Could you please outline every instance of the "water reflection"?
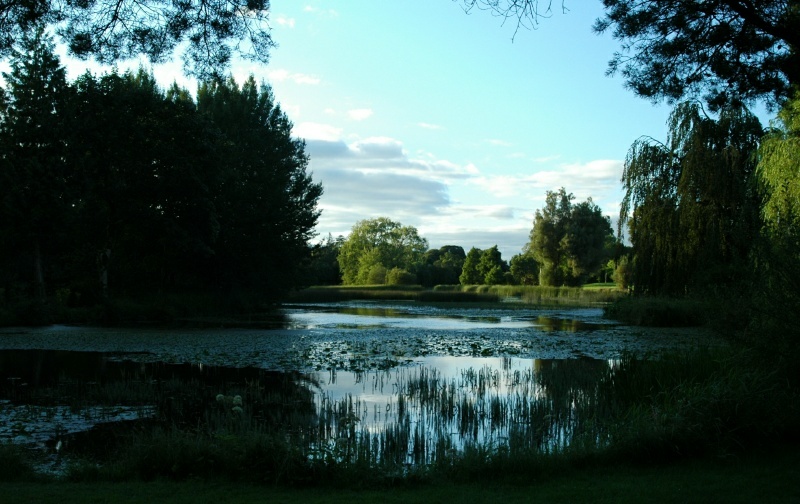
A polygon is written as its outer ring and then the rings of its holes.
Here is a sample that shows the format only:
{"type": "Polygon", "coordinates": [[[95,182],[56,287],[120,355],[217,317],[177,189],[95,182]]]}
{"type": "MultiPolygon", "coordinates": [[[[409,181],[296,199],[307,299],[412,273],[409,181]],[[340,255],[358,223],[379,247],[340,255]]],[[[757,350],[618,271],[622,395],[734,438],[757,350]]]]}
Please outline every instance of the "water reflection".
{"type": "Polygon", "coordinates": [[[441,357],[416,358],[411,365],[387,370],[349,372],[332,370],[308,375],[272,372],[254,368],[234,368],[178,364],[122,362],[99,353],[40,351],[0,351],[0,418],[2,425],[25,425],[25,429],[0,429],[2,439],[53,447],[57,438],[71,437],[75,451],[108,450],[108,440],[92,441],[113,425],[128,425],[131,421],[159,423],[204,435],[236,435],[243,432],[280,432],[313,459],[352,461],[361,457],[401,464],[430,463],[476,445],[548,451],[564,448],[580,435],[598,436],[593,422],[602,406],[598,385],[609,375],[610,361],[587,359],[554,360],[509,358],[441,357]],[[85,415],[104,407],[127,412],[124,416],[85,415]],[[69,411],[74,418],[64,421],[69,411]]]}
{"type": "Polygon", "coordinates": [[[393,306],[348,304],[337,304],[292,306],[285,309],[284,313],[287,319],[287,327],[296,329],[347,328],[364,328],[387,327],[407,329],[453,330],[486,328],[495,329],[508,329],[537,328],[544,331],[587,331],[609,327],[608,323],[603,324],[553,316],[529,315],[524,311],[508,311],[500,313],[477,309],[461,310],[447,310],[418,305],[393,306]]]}

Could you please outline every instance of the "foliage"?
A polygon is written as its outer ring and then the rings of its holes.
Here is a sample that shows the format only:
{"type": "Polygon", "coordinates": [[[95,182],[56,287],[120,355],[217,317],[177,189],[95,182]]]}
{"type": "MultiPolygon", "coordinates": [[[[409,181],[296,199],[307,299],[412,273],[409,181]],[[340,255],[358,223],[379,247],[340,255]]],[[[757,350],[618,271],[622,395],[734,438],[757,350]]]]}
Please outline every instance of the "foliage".
{"type": "Polygon", "coordinates": [[[415,274],[421,264],[427,247],[427,241],[419,236],[417,230],[412,226],[404,226],[385,217],[359,221],[353,227],[350,234],[341,246],[339,251],[338,260],[342,275],[342,280],[345,285],[363,285],[385,282],[385,272],[393,268],[399,268],[415,274]],[[378,274],[383,270],[383,275],[378,274]]]}
{"type": "Polygon", "coordinates": [[[468,254],[463,263],[461,274],[459,278],[461,285],[494,285],[506,283],[506,278],[505,274],[508,270],[508,266],[502,257],[496,245],[488,249],[482,250],[473,247],[468,254]]]}
{"type": "Polygon", "coordinates": [[[461,285],[477,285],[483,283],[483,279],[480,274],[478,268],[482,254],[482,250],[472,247],[467,254],[463,264],[462,271],[459,277],[459,281],[461,285]]]}
{"type": "Polygon", "coordinates": [[[427,287],[432,287],[436,285],[451,285],[459,283],[459,277],[462,271],[464,262],[467,257],[462,246],[446,245],[438,249],[431,249],[426,252],[424,256],[424,263],[420,268],[418,272],[419,283],[427,287]]]}
{"type": "Polygon", "coordinates": [[[417,276],[405,270],[396,267],[386,272],[386,276],[385,283],[389,285],[413,285],[417,283],[417,276]]]}
{"type": "MultiPolygon", "coordinates": [[[[594,23],[594,32],[601,34],[609,31],[621,44],[621,49],[612,56],[607,74],[621,73],[627,82],[627,87],[638,95],[656,101],[664,99],[671,103],[694,97],[704,97],[713,110],[728,105],[764,99],[770,105],[779,105],[789,98],[800,81],[800,11],[795,0],[767,0],[756,2],[738,0],[690,1],[662,0],[602,0],[606,13],[594,23]]],[[[516,22],[516,27],[535,29],[542,20],[552,16],[552,3],[535,0],[459,0],[465,11],[486,10],[504,21],[516,22]]],[[[567,2],[561,1],[561,11],[568,12],[567,2]]]]}
{"type": "Polygon", "coordinates": [[[764,234],[767,239],[758,252],[759,261],[755,265],[759,281],[751,295],[750,304],[754,307],[752,315],[748,321],[748,334],[757,334],[762,340],[755,344],[776,349],[786,355],[795,354],[800,348],[800,330],[797,323],[796,308],[800,302],[800,296],[796,287],[800,281],[800,207],[800,95],[796,95],[794,99],[788,102],[762,141],[759,151],[760,158],[757,173],[763,201],[764,234]]]}
{"type": "Polygon", "coordinates": [[[628,255],[623,255],[617,262],[613,274],[613,278],[615,283],[619,289],[626,290],[632,285],[632,269],[628,255]]]}
{"type": "Polygon", "coordinates": [[[630,239],[634,249],[633,283],[637,292],[682,294],[712,285],[725,285],[737,281],[746,265],[751,248],[758,235],[758,200],[753,180],[756,161],[755,154],[761,132],[761,126],[757,119],[743,107],[727,107],[721,110],[717,120],[704,115],[698,103],[683,103],[674,110],[669,121],[670,132],[665,145],[648,138],[638,139],[628,152],[622,178],[625,194],[621,205],[619,232],[630,219],[630,239]]]}
{"type": "Polygon", "coordinates": [[[710,304],[697,299],[679,299],[662,297],[640,296],[627,296],[614,301],[611,305],[604,307],[604,316],[631,325],[655,327],[687,327],[700,326],[709,322],[711,308],[710,304]]]}
{"type": "Polygon", "coordinates": [[[749,2],[738,0],[692,1],[655,0],[644,2],[629,0],[603,0],[605,15],[595,23],[594,30],[600,34],[611,29],[614,37],[622,42],[622,50],[616,53],[609,64],[608,74],[620,72],[627,81],[627,86],[638,95],[655,100],[666,99],[671,102],[702,95],[714,111],[722,106],[760,99],[778,105],[791,96],[793,86],[800,84],[800,13],[796,1],[776,0],[749,2]]]}
{"type": "Polygon", "coordinates": [[[39,302],[44,301],[46,268],[53,255],[65,238],[64,233],[71,211],[70,200],[74,192],[72,168],[65,162],[66,137],[65,139],[68,95],[66,74],[54,52],[54,45],[42,29],[38,28],[22,38],[19,49],[12,52],[11,72],[3,74],[8,90],[5,98],[0,121],[0,155],[2,162],[0,177],[0,222],[3,238],[3,251],[0,256],[15,262],[14,267],[29,273],[29,280],[33,286],[33,294],[39,302]]]}
{"type": "Polygon", "coordinates": [[[153,63],[160,63],[170,59],[178,46],[183,48],[182,58],[186,72],[201,79],[222,76],[234,54],[265,64],[273,44],[267,24],[270,6],[269,0],[227,0],[219,2],[204,0],[188,0],[177,2],[167,2],[159,0],[87,0],[72,2],[49,0],[11,0],[0,5],[0,56],[8,56],[14,47],[34,26],[53,26],[71,54],[80,58],[93,58],[102,63],[113,63],[118,60],[144,55],[153,63]]]}
{"type": "Polygon", "coordinates": [[[266,86],[257,86],[251,77],[241,88],[232,80],[201,85],[196,104],[188,92],[175,86],[163,92],[147,72],[110,73],[99,78],[87,73],[69,85],[48,41],[39,32],[13,60],[0,121],[1,232],[6,238],[0,247],[1,283],[6,303],[16,303],[43,292],[56,300],[58,310],[102,302],[109,296],[134,296],[154,292],[173,293],[191,290],[260,295],[262,299],[274,299],[300,282],[299,268],[309,256],[308,243],[319,215],[316,204],[323,189],[305,172],[308,161],[303,142],[291,137],[291,125],[266,86]]]}
{"type": "Polygon", "coordinates": [[[501,253],[500,253],[496,244],[488,249],[484,250],[481,255],[477,268],[478,274],[482,276],[482,283],[486,285],[495,285],[504,283],[504,273],[508,268],[507,264],[502,259],[501,253]]]}
{"type": "Polygon", "coordinates": [[[72,117],[69,135],[69,163],[77,169],[78,194],[75,200],[76,219],[71,227],[73,241],[65,251],[64,266],[68,268],[71,287],[86,297],[103,298],[113,295],[138,293],[149,290],[171,290],[203,286],[198,280],[208,272],[206,260],[212,255],[219,230],[219,219],[213,190],[219,186],[220,153],[215,148],[219,141],[211,126],[195,113],[192,102],[167,99],[151,75],[141,70],[122,75],[111,73],[98,78],[86,73],[73,84],[74,96],[71,106],[72,117]]]}
{"type": "Polygon", "coordinates": [[[764,219],[770,233],[779,240],[787,239],[792,240],[800,239],[800,94],[797,94],[781,111],[762,141],[759,151],[758,175],[765,197],[763,212],[764,219]]]}
{"type": "Polygon", "coordinates": [[[341,275],[338,260],[339,251],[345,240],[343,236],[339,236],[335,239],[329,234],[325,240],[313,246],[311,252],[311,257],[306,272],[308,285],[337,285],[341,283],[341,275]]]}
{"type": "Polygon", "coordinates": [[[587,281],[589,277],[597,273],[610,255],[609,248],[613,248],[613,235],[608,218],[602,215],[602,210],[589,199],[578,204],[571,204],[575,197],[562,188],[557,192],[547,191],[544,208],[536,211],[529,242],[526,246],[524,252],[531,255],[539,265],[539,285],[578,285],[587,281]]]}
{"type": "Polygon", "coordinates": [[[304,141],[292,137],[292,124],[274,99],[271,88],[265,84],[258,85],[251,75],[240,87],[232,78],[223,83],[218,81],[202,84],[198,90],[197,110],[219,128],[225,140],[221,150],[222,160],[221,201],[217,205],[221,225],[213,265],[216,271],[218,285],[223,288],[243,288],[257,291],[267,285],[278,294],[301,281],[300,268],[310,253],[308,243],[312,236],[320,213],[316,206],[322,192],[322,185],[314,182],[306,170],[308,162],[304,141]]]}
{"type": "Polygon", "coordinates": [[[510,261],[510,271],[515,283],[521,285],[537,285],[539,280],[539,265],[531,254],[527,253],[514,255],[510,261]]]}

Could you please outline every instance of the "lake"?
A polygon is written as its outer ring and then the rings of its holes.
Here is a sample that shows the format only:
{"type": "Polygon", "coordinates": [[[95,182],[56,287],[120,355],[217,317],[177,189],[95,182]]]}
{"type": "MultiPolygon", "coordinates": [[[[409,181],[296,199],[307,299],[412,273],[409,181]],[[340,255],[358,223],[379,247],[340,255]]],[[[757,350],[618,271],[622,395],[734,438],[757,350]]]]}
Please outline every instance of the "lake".
{"type": "Polygon", "coordinates": [[[196,418],[213,418],[205,428],[214,435],[252,429],[281,432],[303,447],[308,457],[350,461],[351,457],[390,458],[401,464],[428,463],[438,457],[453,455],[470,446],[508,446],[550,451],[569,445],[576,435],[587,435],[603,384],[623,355],[653,358],[663,352],[713,343],[711,336],[699,329],[656,329],[625,326],[602,318],[601,308],[521,309],[498,305],[492,308],[426,306],[414,303],[349,302],[330,304],[286,305],[261,329],[193,328],[189,329],[49,327],[0,329],[0,440],[27,445],[44,453],[43,469],[56,471],[68,446],[76,453],[83,453],[112,427],[168,420],[173,425],[197,423],[196,418]]]}

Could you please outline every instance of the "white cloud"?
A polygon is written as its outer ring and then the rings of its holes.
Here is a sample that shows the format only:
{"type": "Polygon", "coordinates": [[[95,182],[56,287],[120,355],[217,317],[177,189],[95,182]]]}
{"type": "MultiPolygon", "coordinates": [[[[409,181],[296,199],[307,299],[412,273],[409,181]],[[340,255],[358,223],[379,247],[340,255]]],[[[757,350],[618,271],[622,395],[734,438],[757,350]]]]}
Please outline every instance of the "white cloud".
{"type": "Polygon", "coordinates": [[[274,20],[277,24],[281,26],[285,26],[290,28],[294,28],[296,23],[294,18],[287,18],[287,17],[283,15],[279,15],[274,18],[274,20]]]}
{"type": "Polygon", "coordinates": [[[613,189],[618,189],[623,169],[623,162],[619,160],[596,160],[585,163],[579,163],[565,164],[554,170],[543,170],[531,175],[530,180],[534,185],[551,189],[564,186],[569,192],[574,192],[579,198],[584,198],[613,189]]]}
{"type": "MultiPolygon", "coordinates": [[[[477,169],[472,165],[461,165],[429,155],[411,157],[400,141],[391,137],[377,136],[346,141],[339,129],[312,123],[301,124],[301,131],[316,135],[307,141],[307,150],[314,179],[323,184],[324,192],[320,200],[321,215],[318,230],[322,234],[347,234],[354,223],[363,219],[385,216],[404,224],[419,227],[429,221],[433,222],[452,214],[452,203],[450,199],[450,183],[470,178],[477,169]]],[[[505,219],[513,212],[501,205],[481,210],[481,218],[505,219]]]]}
{"type": "Polygon", "coordinates": [[[411,157],[404,148],[402,142],[388,137],[372,137],[361,139],[348,143],[341,139],[341,129],[313,123],[303,123],[301,131],[306,135],[308,152],[315,170],[345,167],[351,170],[367,173],[376,172],[418,177],[425,180],[433,180],[444,183],[449,181],[469,179],[477,173],[477,168],[473,164],[461,165],[427,155],[423,157],[411,157]]]}
{"type": "Polygon", "coordinates": [[[373,110],[366,108],[362,108],[360,109],[352,109],[347,112],[348,116],[353,120],[358,121],[362,121],[367,119],[373,115],[373,110]]]}
{"type": "Polygon", "coordinates": [[[267,74],[270,81],[276,81],[281,82],[286,80],[290,80],[298,84],[315,85],[319,84],[322,81],[318,77],[300,73],[292,73],[285,69],[274,69],[267,74]]]}
{"type": "Polygon", "coordinates": [[[312,122],[303,122],[294,126],[293,131],[293,135],[297,137],[309,140],[319,140],[325,142],[337,142],[341,137],[342,129],[330,125],[312,122]]]}
{"type": "Polygon", "coordinates": [[[304,7],[303,11],[312,14],[330,17],[338,17],[338,12],[333,9],[323,9],[319,8],[309,5],[304,7]]]}
{"type": "Polygon", "coordinates": [[[358,156],[373,159],[397,159],[402,158],[406,155],[403,151],[402,143],[394,139],[386,137],[371,137],[355,142],[349,146],[358,156]]]}
{"type": "Polygon", "coordinates": [[[618,189],[623,166],[623,162],[618,160],[596,160],[586,163],[563,164],[552,169],[537,171],[531,174],[519,175],[504,175],[476,177],[471,181],[497,197],[506,197],[519,196],[532,191],[537,191],[543,193],[547,190],[553,190],[563,187],[582,199],[591,196],[598,200],[598,194],[605,194],[618,189]]]}

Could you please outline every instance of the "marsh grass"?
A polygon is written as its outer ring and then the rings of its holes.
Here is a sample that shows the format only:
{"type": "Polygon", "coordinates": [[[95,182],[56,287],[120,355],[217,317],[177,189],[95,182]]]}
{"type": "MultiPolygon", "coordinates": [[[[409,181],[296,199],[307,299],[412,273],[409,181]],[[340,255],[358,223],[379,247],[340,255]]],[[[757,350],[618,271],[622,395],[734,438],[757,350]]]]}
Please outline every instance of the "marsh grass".
{"type": "Polygon", "coordinates": [[[528,304],[561,304],[573,306],[592,306],[612,302],[624,296],[624,292],[619,290],[615,287],[603,288],[595,286],[591,288],[575,287],[525,286],[493,286],[493,290],[500,298],[518,298],[522,302],[528,304]]]}
{"type": "MultiPolygon", "coordinates": [[[[391,374],[394,400],[372,410],[358,396],[331,397],[318,387],[314,376],[293,375],[276,384],[257,379],[224,380],[224,390],[194,379],[155,380],[145,375],[127,375],[128,384],[99,385],[84,389],[85,397],[75,401],[77,410],[96,401],[139,401],[156,407],[155,419],[122,425],[89,447],[71,449],[66,478],[75,481],[184,480],[197,478],[296,485],[384,484],[418,478],[463,481],[521,480],[563,467],[582,467],[634,461],[650,463],[689,457],[735,453],[759,446],[799,440],[795,428],[800,418],[798,392],[787,384],[788,368],[773,367],[745,352],[715,349],[671,354],[654,361],[625,356],[620,361],[540,361],[532,368],[473,366],[447,378],[435,368],[422,367],[366,372],[363,378],[376,381],[391,374]],[[381,423],[369,422],[380,408],[381,423]],[[237,395],[241,397],[241,408],[231,407],[237,395]]],[[[14,480],[32,477],[23,453],[15,447],[0,446],[0,459],[22,472],[7,476],[14,480]]],[[[70,393],[79,395],[81,388],[71,388],[70,393]]]]}
{"type": "Polygon", "coordinates": [[[604,308],[604,316],[632,325],[658,327],[686,327],[699,326],[709,323],[711,314],[715,312],[714,307],[707,301],[696,299],[683,299],[648,296],[624,296],[604,308]]]}
{"type": "Polygon", "coordinates": [[[482,303],[491,304],[501,302],[506,306],[510,304],[531,305],[547,305],[590,306],[609,303],[622,297],[625,293],[613,287],[597,286],[590,288],[495,285],[438,285],[431,289],[426,289],[420,286],[403,286],[378,285],[374,286],[335,286],[311,287],[294,293],[289,296],[288,301],[293,303],[312,302],[339,302],[355,300],[376,301],[390,300],[415,301],[426,303],[482,303]]]}

